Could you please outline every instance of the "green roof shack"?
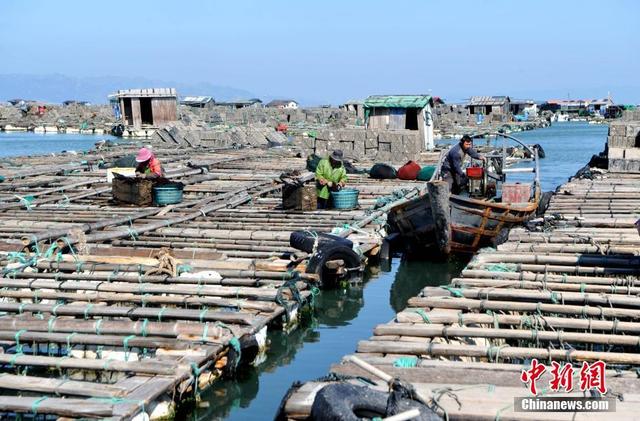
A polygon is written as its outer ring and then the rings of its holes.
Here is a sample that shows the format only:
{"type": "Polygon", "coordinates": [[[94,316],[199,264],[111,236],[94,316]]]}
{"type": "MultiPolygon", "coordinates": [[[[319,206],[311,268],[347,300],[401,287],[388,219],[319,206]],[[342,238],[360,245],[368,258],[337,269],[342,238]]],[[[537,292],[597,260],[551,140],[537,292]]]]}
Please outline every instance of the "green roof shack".
{"type": "Polygon", "coordinates": [[[423,146],[424,150],[434,150],[434,143],[433,126],[434,126],[432,110],[433,106],[433,98],[429,95],[375,95],[367,97],[364,102],[365,120],[366,129],[379,130],[415,130],[419,132],[420,138],[424,139],[423,146]]]}

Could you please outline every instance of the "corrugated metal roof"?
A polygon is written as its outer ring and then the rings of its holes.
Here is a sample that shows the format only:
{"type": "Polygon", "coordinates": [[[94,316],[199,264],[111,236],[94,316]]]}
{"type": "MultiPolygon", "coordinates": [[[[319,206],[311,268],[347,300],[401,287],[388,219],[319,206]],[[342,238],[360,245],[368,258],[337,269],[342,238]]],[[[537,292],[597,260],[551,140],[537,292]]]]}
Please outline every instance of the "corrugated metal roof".
{"type": "Polygon", "coordinates": [[[473,106],[486,106],[503,105],[508,102],[510,102],[510,98],[507,96],[474,96],[470,98],[468,105],[473,106]]]}
{"type": "Polygon", "coordinates": [[[266,104],[267,107],[282,106],[288,105],[288,104],[292,102],[298,104],[297,101],[289,99],[283,99],[281,100],[273,100],[266,104]]]}
{"type": "Polygon", "coordinates": [[[193,104],[205,104],[213,101],[213,97],[209,96],[186,96],[180,101],[184,104],[188,103],[193,104]]]}
{"type": "Polygon", "coordinates": [[[428,95],[373,95],[365,99],[364,104],[364,108],[423,108],[428,104],[432,104],[432,97],[428,95]]]}
{"type": "Polygon", "coordinates": [[[156,97],[154,98],[163,97],[177,97],[177,93],[175,88],[145,88],[141,89],[136,89],[118,90],[116,95],[120,98],[125,97],[156,97]]]}

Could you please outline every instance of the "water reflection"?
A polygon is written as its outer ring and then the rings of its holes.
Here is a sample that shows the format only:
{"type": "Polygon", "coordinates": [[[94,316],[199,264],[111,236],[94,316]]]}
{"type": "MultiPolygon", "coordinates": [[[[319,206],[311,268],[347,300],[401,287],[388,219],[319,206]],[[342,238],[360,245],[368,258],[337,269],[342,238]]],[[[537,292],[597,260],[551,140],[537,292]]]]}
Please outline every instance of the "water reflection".
{"type": "Polygon", "coordinates": [[[448,260],[438,262],[422,261],[408,258],[402,260],[396,273],[394,281],[390,291],[390,304],[395,313],[402,311],[406,306],[408,299],[417,295],[425,286],[436,286],[448,284],[452,278],[456,277],[464,267],[468,260],[453,257],[448,260]]]}

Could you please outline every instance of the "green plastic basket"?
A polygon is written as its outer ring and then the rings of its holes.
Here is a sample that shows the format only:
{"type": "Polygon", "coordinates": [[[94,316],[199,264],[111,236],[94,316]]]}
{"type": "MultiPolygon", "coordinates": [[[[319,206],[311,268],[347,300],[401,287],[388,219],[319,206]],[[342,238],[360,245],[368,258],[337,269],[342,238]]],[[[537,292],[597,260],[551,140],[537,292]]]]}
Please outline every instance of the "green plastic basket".
{"type": "Polygon", "coordinates": [[[153,200],[156,205],[165,205],[174,204],[182,202],[183,196],[183,186],[180,184],[167,184],[153,187],[153,200]]]}
{"type": "Polygon", "coordinates": [[[344,189],[339,191],[331,193],[334,208],[339,209],[352,209],[358,206],[358,202],[359,190],[355,189],[344,189]]]}

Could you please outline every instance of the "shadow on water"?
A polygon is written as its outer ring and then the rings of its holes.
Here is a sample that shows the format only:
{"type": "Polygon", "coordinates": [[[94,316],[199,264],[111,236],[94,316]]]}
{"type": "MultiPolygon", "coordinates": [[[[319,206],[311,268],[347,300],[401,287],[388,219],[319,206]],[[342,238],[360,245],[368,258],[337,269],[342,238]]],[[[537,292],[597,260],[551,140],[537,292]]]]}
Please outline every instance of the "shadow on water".
{"type": "Polygon", "coordinates": [[[402,311],[406,306],[408,299],[418,295],[421,290],[427,286],[436,286],[448,284],[450,280],[458,275],[469,260],[467,259],[452,257],[449,260],[438,262],[425,261],[413,259],[403,259],[400,264],[390,291],[390,304],[395,313],[402,311]]]}
{"type": "Polygon", "coordinates": [[[331,365],[340,361],[342,356],[354,352],[358,341],[369,337],[375,325],[389,321],[396,313],[404,308],[408,299],[418,294],[424,286],[433,286],[445,284],[460,272],[465,262],[457,259],[445,262],[429,262],[397,258],[393,260],[389,272],[382,272],[378,266],[369,268],[362,284],[350,286],[346,288],[322,291],[316,298],[315,312],[306,318],[297,329],[289,334],[275,330],[269,333],[270,344],[264,361],[256,367],[250,366],[241,369],[236,379],[220,381],[202,395],[203,404],[189,417],[194,420],[225,419],[260,420],[271,419],[275,416],[281,399],[295,380],[306,381],[326,375],[331,365]]]}

